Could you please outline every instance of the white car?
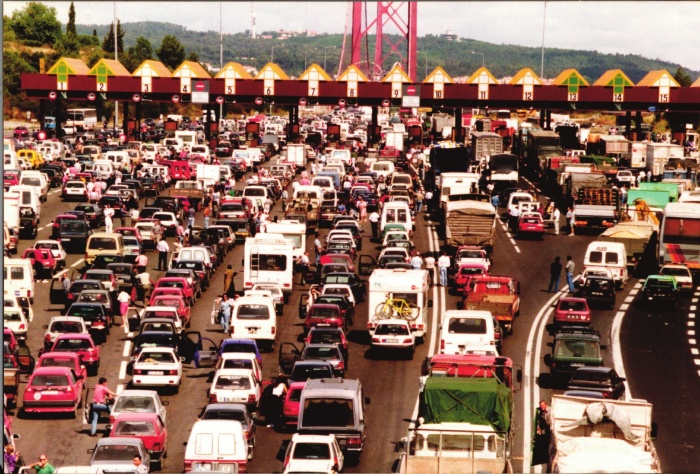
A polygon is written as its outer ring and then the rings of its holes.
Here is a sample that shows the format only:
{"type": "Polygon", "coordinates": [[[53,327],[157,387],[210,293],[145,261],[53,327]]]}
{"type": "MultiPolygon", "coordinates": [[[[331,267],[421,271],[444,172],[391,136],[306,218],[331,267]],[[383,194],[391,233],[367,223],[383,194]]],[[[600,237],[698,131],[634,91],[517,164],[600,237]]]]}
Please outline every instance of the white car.
{"type": "Polygon", "coordinates": [[[486,250],[477,248],[463,248],[458,250],[454,260],[454,267],[457,271],[462,264],[471,263],[483,264],[486,268],[487,272],[490,271],[491,262],[488,257],[486,250]]]}
{"type": "Polygon", "coordinates": [[[664,264],[658,273],[661,275],[673,276],[676,280],[681,291],[688,292],[692,292],[694,287],[692,274],[686,265],[680,264],[664,264]]]}
{"type": "Polygon", "coordinates": [[[273,300],[275,306],[276,314],[280,316],[283,314],[284,302],[284,296],[283,292],[279,283],[275,282],[259,282],[254,284],[251,291],[262,290],[269,291],[273,300]]]}
{"type": "Polygon", "coordinates": [[[182,373],[182,363],[185,357],[179,357],[175,352],[173,348],[159,347],[143,349],[133,365],[132,379],[132,383],[135,387],[150,386],[171,387],[177,393],[181,381],[182,373]]]}
{"type": "Polygon", "coordinates": [[[78,316],[53,316],[48,325],[44,326],[46,330],[44,340],[53,344],[59,334],[88,334],[89,330],[83,318],[78,316]]]}
{"type": "Polygon", "coordinates": [[[81,181],[77,180],[73,180],[66,182],[62,189],[62,199],[64,200],[77,198],[86,201],[88,200],[88,191],[85,183],[81,181]]]}
{"type": "Polygon", "coordinates": [[[145,248],[147,242],[153,242],[153,247],[155,246],[153,230],[154,225],[155,225],[153,221],[140,221],[135,224],[135,226],[139,231],[142,237],[143,244],[145,248]]]}
{"type": "Polygon", "coordinates": [[[29,321],[20,308],[16,308],[4,307],[4,328],[10,329],[14,334],[17,339],[26,339],[28,330],[29,321]]]}
{"type": "Polygon", "coordinates": [[[285,458],[284,473],[304,472],[307,473],[336,473],[342,470],[344,462],[344,455],[334,435],[315,435],[295,433],[287,447],[285,458]]]}
{"type": "Polygon", "coordinates": [[[344,243],[348,241],[352,242],[352,246],[355,250],[356,246],[352,232],[348,230],[340,229],[334,229],[329,232],[326,238],[326,243],[329,244],[333,242],[342,242],[344,243]]]}
{"type": "Polygon", "coordinates": [[[176,308],[171,306],[149,306],[139,311],[139,319],[141,320],[153,318],[166,318],[173,321],[177,333],[182,334],[185,328],[182,320],[176,308]]]}
{"type": "Polygon", "coordinates": [[[412,360],[414,355],[415,345],[415,337],[411,330],[410,322],[404,319],[387,319],[379,321],[371,338],[371,349],[376,352],[385,350],[398,351],[404,351],[412,360]]]}
{"type": "Polygon", "coordinates": [[[178,220],[175,214],[171,212],[157,212],[153,214],[152,219],[158,220],[163,228],[163,235],[169,234],[174,236],[176,229],[179,224],[178,220]]]}
{"type": "Polygon", "coordinates": [[[67,254],[61,243],[57,240],[37,240],[32,248],[38,249],[42,248],[49,249],[54,257],[57,261],[57,269],[65,267],[67,254]]]}
{"type": "Polygon", "coordinates": [[[25,315],[29,322],[31,323],[33,319],[33,311],[32,306],[28,298],[16,296],[10,292],[4,291],[4,308],[9,308],[18,309],[22,311],[25,315]]]}
{"type": "Polygon", "coordinates": [[[216,369],[251,369],[258,382],[262,383],[263,375],[262,369],[255,353],[239,352],[227,352],[222,354],[217,361],[216,365],[216,369]]]}
{"type": "Polygon", "coordinates": [[[163,424],[167,426],[167,412],[165,406],[169,403],[168,401],[162,402],[157,391],[151,390],[130,390],[121,391],[116,398],[110,417],[110,423],[114,423],[115,418],[122,413],[158,413],[162,420],[163,424]]]}
{"type": "Polygon", "coordinates": [[[209,399],[210,403],[220,403],[224,402],[235,403],[242,403],[246,405],[251,413],[257,410],[261,396],[261,386],[251,369],[220,369],[216,371],[209,393],[209,399]]]}
{"type": "Polygon", "coordinates": [[[354,307],[356,305],[356,301],[350,285],[346,284],[328,283],[322,286],[321,293],[323,295],[339,295],[346,296],[354,307]]]}

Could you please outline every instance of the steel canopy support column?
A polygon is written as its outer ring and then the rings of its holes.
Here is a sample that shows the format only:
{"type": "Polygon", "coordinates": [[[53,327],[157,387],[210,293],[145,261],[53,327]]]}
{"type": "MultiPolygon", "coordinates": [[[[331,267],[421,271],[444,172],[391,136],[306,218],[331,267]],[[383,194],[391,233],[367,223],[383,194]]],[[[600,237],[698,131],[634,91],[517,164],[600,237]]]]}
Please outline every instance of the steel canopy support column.
{"type": "Polygon", "coordinates": [[[641,111],[637,110],[635,116],[635,135],[636,133],[635,141],[641,141],[644,139],[642,129],[642,118],[641,111]]]}
{"type": "Polygon", "coordinates": [[[409,2],[408,7],[409,10],[408,15],[408,47],[407,68],[407,72],[412,81],[416,83],[417,65],[417,24],[418,14],[417,10],[418,2],[409,2]]]}
{"type": "Polygon", "coordinates": [[[632,122],[631,114],[631,110],[627,110],[625,116],[624,124],[625,126],[625,131],[624,136],[627,140],[630,137],[632,132],[631,127],[631,120],[632,122]]]}
{"type": "Polygon", "coordinates": [[[455,141],[458,143],[464,143],[464,130],[462,124],[462,107],[455,109],[454,113],[455,117],[455,141]]]}
{"type": "Polygon", "coordinates": [[[351,64],[357,64],[361,62],[361,42],[366,32],[363,32],[362,25],[362,14],[364,3],[362,2],[353,2],[352,32],[351,59],[351,64]]]}
{"type": "Polygon", "coordinates": [[[128,131],[128,127],[129,107],[129,103],[128,101],[124,101],[123,111],[122,124],[122,129],[125,135],[128,131]]]}
{"type": "Polygon", "coordinates": [[[204,108],[205,122],[204,132],[205,134],[205,139],[208,143],[211,138],[211,122],[212,124],[211,115],[211,105],[208,101],[204,108]]]}
{"type": "Polygon", "coordinates": [[[379,137],[375,135],[375,131],[378,126],[378,106],[372,106],[372,111],[370,127],[369,133],[368,135],[371,144],[378,143],[379,137]]]}

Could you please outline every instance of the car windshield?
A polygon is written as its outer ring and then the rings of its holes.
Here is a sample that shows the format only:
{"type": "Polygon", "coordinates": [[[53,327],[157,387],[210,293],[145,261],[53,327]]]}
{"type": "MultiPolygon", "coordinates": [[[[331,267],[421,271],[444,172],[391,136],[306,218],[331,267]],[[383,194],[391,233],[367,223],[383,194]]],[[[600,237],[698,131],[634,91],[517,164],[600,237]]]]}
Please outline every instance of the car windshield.
{"type": "Polygon", "coordinates": [[[328,366],[300,365],[296,364],[291,375],[291,381],[305,381],[309,379],[332,378],[332,370],[328,366]]]}
{"type": "Polygon", "coordinates": [[[141,348],[156,347],[172,347],[174,344],[174,338],[172,334],[143,334],[138,338],[137,346],[141,348]]]}
{"type": "Polygon", "coordinates": [[[378,335],[410,335],[410,330],[406,325],[400,324],[380,324],[376,327],[375,334],[378,335]]]}
{"type": "Polygon", "coordinates": [[[113,432],[113,436],[155,436],[157,433],[153,422],[149,421],[118,421],[113,432]]]}
{"type": "Polygon", "coordinates": [[[117,399],[114,407],[113,412],[121,413],[123,412],[146,413],[151,413],[156,412],[156,406],[153,398],[141,396],[122,396],[117,399]]]}
{"type": "Polygon", "coordinates": [[[75,351],[78,350],[91,350],[92,346],[89,340],[80,338],[82,339],[59,339],[56,343],[53,350],[75,351]]]}
{"type": "Polygon", "coordinates": [[[231,390],[247,390],[251,388],[250,380],[247,376],[233,375],[220,375],[217,379],[214,385],[216,389],[231,390]]]}
{"type": "Polygon", "coordinates": [[[49,329],[49,332],[60,333],[81,333],[83,327],[81,323],[74,321],[57,321],[52,323],[49,329]]]}
{"type": "Polygon", "coordinates": [[[595,358],[599,357],[599,347],[597,343],[593,341],[569,340],[559,340],[556,344],[554,352],[555,356],[568,357],[572,357],[595,358]]]}
{"type": "Polygon", "coordinates": [[[268,305],[246,304],[239,305],[236,314],[237,319],[256,320],[266,320],[271,317],[268,305]]]}
{"type": "Polygon", "coordinates": [[[296,443],[292,455],[292,459],[307,459],[311,460],[326,459],[331,459],[330,446],[326,443],[296,443]]]}

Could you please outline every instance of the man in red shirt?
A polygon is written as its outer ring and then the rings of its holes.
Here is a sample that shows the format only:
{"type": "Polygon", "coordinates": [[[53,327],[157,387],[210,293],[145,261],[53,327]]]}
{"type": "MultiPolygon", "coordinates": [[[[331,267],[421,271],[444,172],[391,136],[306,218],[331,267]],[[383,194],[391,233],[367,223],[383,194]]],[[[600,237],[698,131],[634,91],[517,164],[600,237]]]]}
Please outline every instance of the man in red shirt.
{"type": "Polygon", "coordinates": [[[100,412],[110,411],[110,410],[106,403],[109,398],[114,398],[117,394],[109,389],[106,384],[107,380],[105,377],[101,377],[97,385],[94,390],[92,409],[91,431],[90,436],[92,437],[96,436],[97,424],[100,412]]]}

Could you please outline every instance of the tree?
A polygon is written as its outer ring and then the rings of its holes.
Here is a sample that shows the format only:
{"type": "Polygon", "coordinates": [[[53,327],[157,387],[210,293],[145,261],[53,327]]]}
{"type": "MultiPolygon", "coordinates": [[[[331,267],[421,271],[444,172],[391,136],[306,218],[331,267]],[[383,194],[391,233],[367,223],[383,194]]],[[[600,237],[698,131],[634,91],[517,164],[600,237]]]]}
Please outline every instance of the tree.
{"type": "Polygon", "coordinates": [[[22,10],[18,10],[14,12],[11,18],[11,26],[18,39],[23,40],[37,41],[42,44],[48,44],[52,45],[62,36],[62,27],[56,16],[56,9],[36,2],[31,2],[22,10]]]}
{"type": "Polygon", "coordinates": [[[147,59],[153,59],[154,56],[153,49],[150,42],[145,37],[141,36],[136,39],[136,43],[131,47],[129,48],[121,61],[124,66],[131,72],[132,72],[147,59]]]}
{"type": "Polygon", "coordinates": [[[187,57],[187,60],[190,61],[198,63],[200,62],[198,54],[196,52],[192,51],[192,53],[191,51],[187,57]]]}
{"type": "Polygon", "coordinates": [[[57,40],[54,46],[55,53],[59,58],[62,57],[80,58],[80,48],[79,43],[76,37],[67,33],[66,35],[57,40]]]}
{"type": "Polygon", "coordinates": [[[95,37],[99,36],[97,34],[97,33],[96,29],[93,29],[93,31],[92,35],[95,37]]]}
{"type": "Polygon", "coordinates": [[[75,9],[72,1],[69,8],[68,18],[68,22],[66,26],[66,35],[74,38],[77,36],[77,32],[75,22],[75,9]]]}
{"type": "Polygon", "coordinates": [[[175,36],[168,35],[163,38],[160,48],[156,52],[156,54],[162,63],[172,70],[176,69],[185,59],[185,51],[184,47],[175,36]]]}
{"type": "Polygon", "coordinates": [[[674,75],[674,79],[683,87],[688,87],[692,85],[692,79],[690,75],[684,71],[683,67],[679,67],[674,75]]]}
{"type": "MultiPolygon", "coordinates": [[[[105,53],[110,53],[114,54],[114,23],[112,22],[110,26],[109,30],[103,41],[102,48],[105,53]]],[[[120,54],[124,51],[124,44],[123,40],[124,36],[124,32],[121,26],[120,20],[117,20],[117,49],[120,54]]]]}

